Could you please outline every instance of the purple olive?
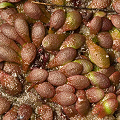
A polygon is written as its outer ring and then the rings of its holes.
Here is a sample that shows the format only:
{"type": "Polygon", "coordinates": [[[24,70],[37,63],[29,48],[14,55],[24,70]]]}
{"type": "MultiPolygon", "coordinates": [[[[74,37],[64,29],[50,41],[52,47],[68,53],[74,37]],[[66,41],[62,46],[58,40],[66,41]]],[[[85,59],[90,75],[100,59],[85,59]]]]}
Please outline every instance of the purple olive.
{"type": "Polygon", "coordinates": [[[56,94],[60,93],[61,92],[68,92],[75,93],[75,88],[72,86],[67,84],[63,84],[65,85],[59,86],[56,88],[56,94]]]}
{"type": "Polygon", "coordinates": [[[41,83],[45,81],[46,80],[48,76],[48,72],[47,71],[43,69],[36,68],[34,69],[30,72],[26,78],[27,81],[30,82],[34,83],[37,82],[41,83]]]}
{"type": "Polygon", "coordinates": [[[118,14],[114,15],[112,15],[111,19],[112,23],[116,28],[120,29],[120,15],[118,14]]]}
{"type": "Polygon", "coordinates": [[[106,48],[112,48],[113,42],[112,36],[111,36],[109,32],[103,32],[99,33],[97,37],[98,37],[98,42],[101,47],[106,48]]]}
{"type": "Polygon", "coordinates": [[[54,96],[55,92],[55,90],[53,86],[48,82],[44,82],[41,84],[39,84],[35,86],[35,89],[40,96],[44,98],[50,98],[54,96]]]}
{"type": "Polygon", "coordinates": [[[49,83],[50,82],[52,85],[56,86],[60,86],[65,84],[67,79],[66,80],[66,76],[62,73],[58,71],[52,71],[48,73],[50,74],[49,75],[47,79],[49,83]]]}
{"type": "Polygon", "coordinates": [[[68,47],[66,48],[65,48],[59,51],[58,53],[53,60],[49,62],[48,67],[51,68],[65,64],[72,61],[76,56],[76,50],[74,48],[68,47]]]}
{"type": "Polygon", "coordinates": [[[62,68],[61,67],[59,71],[63,73],[68,77],[75,75],[78,75],[82,73],[83,67],[82,65],[76,62],[72,62],[65,64],[62,68]]]}
{"type": "Polygon", "coordinates": [[[37,111],[36,109],[38,115],[40,115],[40,119],[45,120],[53,120],[53,112],[51,108],[52,107],[50,107],[47,105],[42,104],[42,105],[37,107],[37,111]]]}
{"type": "Polygon", "coordinates": [[[95,103],[101,100],[104,96],[104,91],[101,89],[94,87],[91,88],[86,90],[86,94],[87,98],[90,102],[91,103],[95,103]]]}
{"type": "Polygon", "coordinates": [[[10,109],[10,103],[7,98],[3,97],[0,97],[0,115],[4,114],[6,112],[10,109]]]}
{"type": "Polygon", "coordinates": [[[41,10],[38,6],[37,4],[32,3],[28,1],[26,2],[25,2],[23,7],[25,14],[34,19],[40,19],[40,18],[42,14],[41,10]]]}
{"type": "Polygon", "coordinates": [[[36,47],[38,48],[40,46],[45,35],[45,29],[44,25],[40,22],[37,22],[33,25],[32,30],[32,40],[36,47]]]}
{"type": "Polygon", "coordinates": [[[83,89],[87,88],[90,84],[90,82],[88,78],[82,75],[76,75],[72,76],[66,79],[68,80],[67,84],[69,84],[76,88],[77,89],[83,89]]]}
{"type": "Polygon", "coordinates": [[[59,93],[52,98],[52,102],[53,101],[63,106],[69,106],[75,103],[77,99],[76,95],[74,93],[68,92],[61,92],[59,93]]]}
{"type": "Polygon", "coordinates": [[[63,25],[65,21],[65,14],[64,10],[61,9],[57,9],[59,10],[54,11],[51,16],[50,21],[50,28],[53,29],[57,30],[58,29],[63,26],[63,25]]]}
{"type": "Polygon", "coordinates": [[[31,117],[32,113],[32,109],[31,106],[30,106],[26,104],[22,104],[19,108],[18,111],[18,115],[21,119],[22,120],[27,120],[31,117]]]}

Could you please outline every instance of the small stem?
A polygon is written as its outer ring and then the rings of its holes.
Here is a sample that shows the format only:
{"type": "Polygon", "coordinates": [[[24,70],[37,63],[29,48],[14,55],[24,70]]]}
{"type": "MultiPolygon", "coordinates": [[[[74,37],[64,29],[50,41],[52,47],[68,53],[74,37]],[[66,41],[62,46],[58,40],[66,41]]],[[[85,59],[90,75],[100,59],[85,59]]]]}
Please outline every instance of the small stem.
{"type": "Polygon", "coordinates": [[[47,6],[59,7],[70,8],[75,9],[88,10],[97,10],[107,12],[116,12],[113,10],[104,9],[92,8],[86,8],[82,7],[70,6],[63,5],[59,5],[48,3],[38,2],[32,1],[32,3],[39,4],[47,6]]]}

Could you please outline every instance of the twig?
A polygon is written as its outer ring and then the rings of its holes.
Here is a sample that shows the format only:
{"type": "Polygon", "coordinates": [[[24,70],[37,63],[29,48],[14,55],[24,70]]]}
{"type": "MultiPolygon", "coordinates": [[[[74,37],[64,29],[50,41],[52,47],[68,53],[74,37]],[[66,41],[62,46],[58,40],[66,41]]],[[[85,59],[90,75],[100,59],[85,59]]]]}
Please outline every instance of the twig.
{"type": "Polygon", "coordinates": [[[107,12],[116,12],[113,10],[104,9],[92,8],[86,8],[82,7],[70,6],[63,5],[59,5],[48,3],[38,2],[32,1],[32,3],[43,5],[48,6],[59,7],[70,8],[75,9],[88,10],[95,10],[96,11],[97,10],[107,12]]]}

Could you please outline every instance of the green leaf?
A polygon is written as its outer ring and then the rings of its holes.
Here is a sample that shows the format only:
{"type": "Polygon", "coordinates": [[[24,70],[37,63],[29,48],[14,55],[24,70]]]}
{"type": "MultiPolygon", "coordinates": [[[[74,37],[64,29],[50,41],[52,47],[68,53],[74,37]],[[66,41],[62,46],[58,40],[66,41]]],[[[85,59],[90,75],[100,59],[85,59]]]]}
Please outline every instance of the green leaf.
{"type": "Polygon", "coordinates": [[[3,2],[1,3],[0,4],[0,8],[5,8],[10,6],[11,7],[16,7],[14,5],[8,2],[3,2]]]}

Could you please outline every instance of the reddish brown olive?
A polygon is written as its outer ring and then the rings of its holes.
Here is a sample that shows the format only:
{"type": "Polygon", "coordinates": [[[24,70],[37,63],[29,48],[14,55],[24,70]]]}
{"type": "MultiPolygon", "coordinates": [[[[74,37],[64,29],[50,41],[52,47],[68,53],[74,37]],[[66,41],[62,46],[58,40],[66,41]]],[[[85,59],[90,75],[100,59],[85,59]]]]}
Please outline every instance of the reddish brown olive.
{"type": "Polygon", "coordinates": [[[54,96],[55,92],[55,90],[53,86],[48,82],[44,82],[41,84],[39,84],[35,86],[35,89],[40,96],[44,98],[50,98],[54,96]]]}
{"type": "Polygon", "coordinates": [[[56,86],[60,86],[65,84],[67,79],[66,80],[66,76],[62,73],[58,71],[51,71],[51,73],[50,71],[47,79],[49,83],[50,82],[52,85],[56,86]]]}
{"type": "Polygon", "coordinates": [[[18,112],[18,116],[19,116],[21,120],[27,120],[31,117],[32,113],[32,109],[31,106],[30,106],[26,104],[23,104],[19,107],[18,112]]]}
{"type": "Polygon", "coordinates": [[[49,68],[51,68],[65,64],[72,61],[76,56],[76,50],[74,48],[68,47],[66,48],[65,48],[59,51],[58,53],[53,60],[49,62],[48,67],[49,68]]]}
{"type": "Polygon", "coordinates": [[[45,81],[46,80],[48,76],[48,72],[47,71],[43,69],[36,68],[34,69],[30,72],[26,78],[27,81],[30,82],[34,83],[37,82],[41,83],[45,81]]]}
{"type": "Polygon", "coordinates": [[[103,74],[98,72],[92,71],[93,72],[89,72],[87,75],[87,76],[89,79],[92,85],[96,86],[102,89],[107,88],[110,86],[110,81],[108,77],[105,77],[107,76],[103,74]]]}
{"type": "Polygon", "coordinates": [[[68,80],[67,84],[69,84],[76,88],[77,89],[83,89],[87,88],[90,84],[90,82],[88,78],[82,75],[76,75],[72,76],[66,79],[68,80]]]}
{"type": "Polygon", "coordinates": [[[112,23],[116,28],[120,29],[120,15],[118,14],[114,15],[112,15],[111,19],[112,23]]]}
{"type": "Polygon", "coordinates": [[[106,17],[102,17],[102,26],[101,31],[108,31],[112,29],[113,25],[111,21],[107,18],[106,17]]]}
{"type": "Polygon", "coordinates": [[[77,109],[76,111],[75,105],[70,105],[72,106],[65,106],[63,107],[63,111],[69,118],[72,117],[73,117],[78,114],[77,109]]]}
{"type": "Polygon", "coordinates": [[[40,19],[41,15],[42,15],[42,11],[41,10],[38,6],[37,4],[32,3],[28,1],[26,2],[25,2],[23,7],[25,14],[34,19],[40,19]]]}
{"type": "Polygon", "coordinates": [[[67,84],[63,84],[65,85],[59,86],[56,88],[56,94],[60,93],[61,92],[68,92],[75,93],[75,88],[72,86],[67,84]]]}
{"type": "Polygon", "coordinates": [[[98,37],[98,42],[101,47],[106,48],[112,48],[113,42],[112,36],[111,36],[109,32],[103,32],[99,33],[97,37],[98,37]]]}
{"type": "Polygon", "coordinates": [[[33,25],[32,30],[32,40],[36,47],[38,48],[40,46],[45,35],[45,29],[44,25],[40,22],[37,22],[33,25]]]}
{"type": "Polygon", "coordinates": [[[102,18],[98,16],[96,16],[90,21],[91,22],[86,25],[90,28],[90,33],[92,34],[96,34],[101,30],[102,24],[102,18]]]}
{"type": "Polygon", "coordinates": [[[120,72],[118,71],[117,71],[113,73],[109,78],[114,84],[119,84],[120,80],[120,72]]]}
{"type": "Polygon", "coordinates": [[[17,120],[17,114],[18,116],[17,112],[18,108],[17,106],[13,106],[3,117],[3,120],[17,120]]]}
{"type": "Polygon", "coordinates": [[[90,107],[90,104],[88,100],[86,100],[88,99],[81,96],[79,96],[77,101],[75,105],[76,109],[81,116],[85,116],[89,111],[90,107]]]}
{"type": "Polygon", "coordinates": [[[117,13],[120,13],[120,1],[118,0],[116,0],[112,2],[112,5],[114,9],[117,13]]]}
{"type": "Polygon", "coordinates": [[[0,115],[4,114],[6,112],[10,109],[10,105],[11,105],[7,98],[3,97],[0,97],[0,115]]]}
{"type": "Polygon", "coordinates": [[[59,93],[52,98],[52,101],[57,103],[63,106],[69,106],[75,103],[77,99],[76,95],[74,93],[68,92],[61,92],[59,93]]]}
{"type": "Polygon", "coordinates": [[[82,65],[76,62],[72,62],[65,64],[62,68],[61,67],[59,71],[63,73],[68,77],[75,75],[78,75],[82,73],[83,67],[82,65]]]}
{"type": "Polygon", "coordinates": [[[50,21],[50,28],[53,29],[57,30],[58,29],[63,26],[63,25],[65,21],[65,14],[64,10],[61,9],[57,9],[59,10],[54,11],[51,16],[50,21]]]}
{"type": "Polygon", "coordinates": [[[86,90],[86,94],[87,98],[90,102],[91,103],[95,103],[101,100],[104,96],[104,91],[101,89],[94,87],[91,88],[86,90]]]}
{"type": "Polygon", "coordinates": [[[40,116],[40,119],[45,120],[53,120],[53,112],[51,108],[52,107],[47,106],[49,105],[42,104],[44,105],[39,106],[35,109],[38,109],[36,110],[38,115],[40,116]]]}

